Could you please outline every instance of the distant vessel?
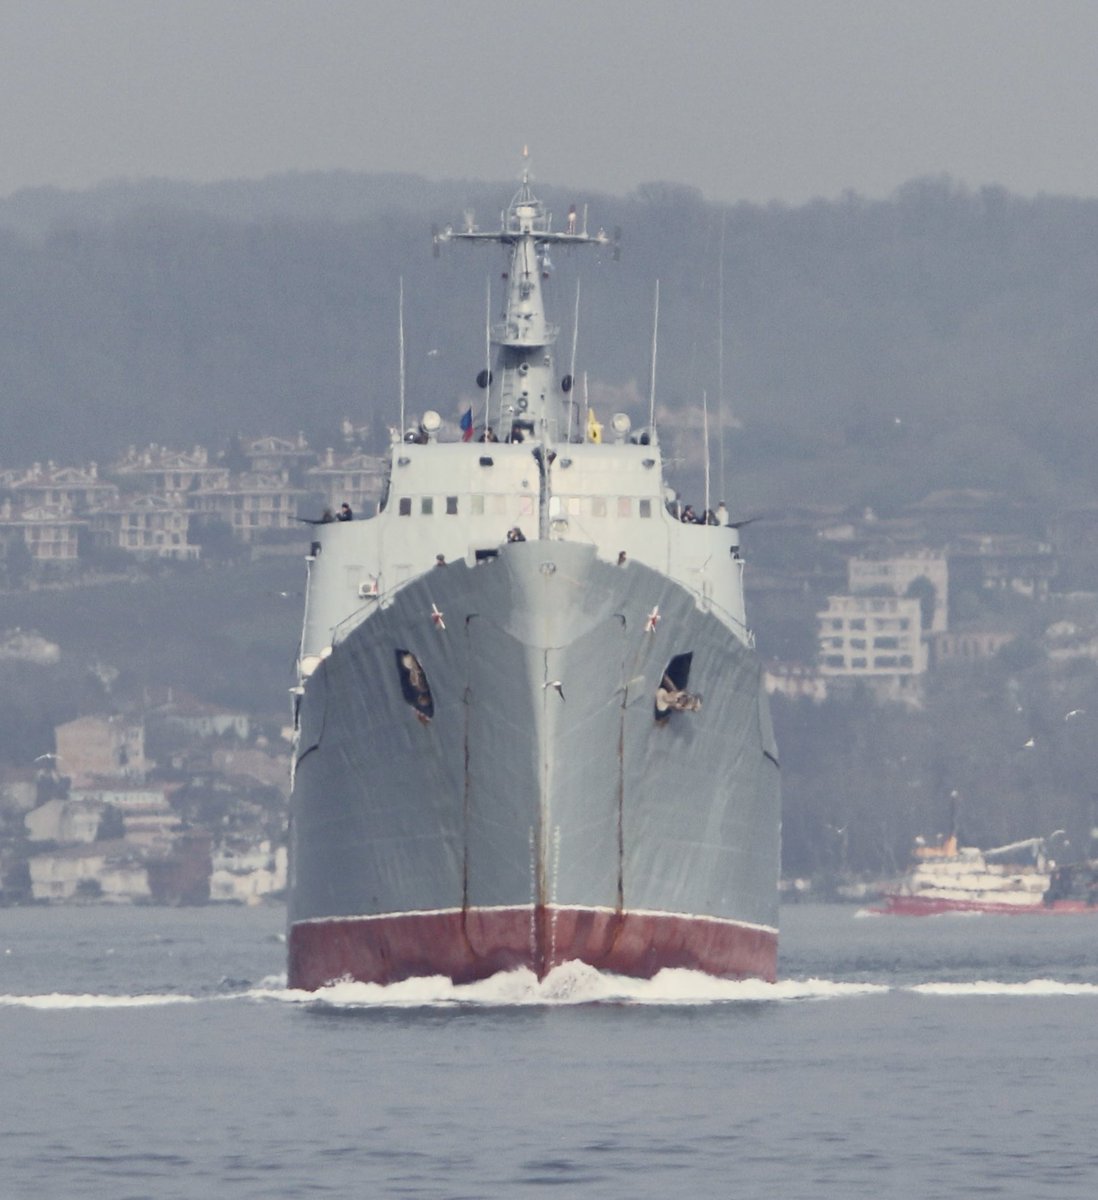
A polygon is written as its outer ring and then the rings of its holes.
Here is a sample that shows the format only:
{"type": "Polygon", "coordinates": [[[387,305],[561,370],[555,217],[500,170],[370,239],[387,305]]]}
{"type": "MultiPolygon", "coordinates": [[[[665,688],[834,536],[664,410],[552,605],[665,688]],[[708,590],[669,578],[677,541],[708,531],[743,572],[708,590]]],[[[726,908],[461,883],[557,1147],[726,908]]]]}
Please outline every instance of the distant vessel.
{"type": "Polygon", "coordinates": [[[896,889],[886,893],[874,911],[900,915],[933,915],[952,912],[1015,913],[1038,912],[1073,912],[1093,910],[1098,895],[1098,875],[1091,864],[1072,864],[1058,867],[1050,856],[1047,839],[1035,837],[985,851],[972,847],[960,847],[955,833],[937,845],[916,845],[913,864],[896,889]]]}
{"type": "Polygon", "coordinates": [[[442,416],[430,409],[392,446],[386,495],[374,518],[319,524],[312,549],[295,695],[288,946],[290,986],[311,989],[340,978],[379,982],[438,973],[461,982],[524,966],[539,975],[573,958],[625,975],[648,977],[665,967],[687,967],[726,977],[775,978],[780,819],[778,761],[757,654],[744,614],[739,534],[722,507],[704,523],[685,523],[665,482],[657,430],[618,412],[605,432],[553,364],[556,329],[547,319],[542,297],[550,248],[616,248],[607,233],[589,234],[573,208],[560,232],[524,179],[496,230],[443,230],[434,240],[496,243],[508,252],[503,317],[489,332],[495,358],[476,377],[485,397],[446,441],[442,416]]]}

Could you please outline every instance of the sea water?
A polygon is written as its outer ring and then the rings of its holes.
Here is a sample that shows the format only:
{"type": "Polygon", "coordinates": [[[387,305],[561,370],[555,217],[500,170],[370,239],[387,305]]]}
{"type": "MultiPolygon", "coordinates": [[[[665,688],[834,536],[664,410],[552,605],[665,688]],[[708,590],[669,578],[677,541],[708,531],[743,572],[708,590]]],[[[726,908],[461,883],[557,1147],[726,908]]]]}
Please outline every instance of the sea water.
{"type": "Polygon", "coordinates": [[[26,1198],[523,1197],[531,1196],[820,1198],[1094,1197],[1098,1189],[1098,916],[868,917],[852,907],[804,905],[782,911],[781,983],[725,982],[671,970],[650,981],[622,980],[571,964],[540,983],[522,971],[461,988],[436,978],[383,987],[341,983],[315,995],[286,990],[281,909],[0,909],[0,1198],[26,1198]]]}

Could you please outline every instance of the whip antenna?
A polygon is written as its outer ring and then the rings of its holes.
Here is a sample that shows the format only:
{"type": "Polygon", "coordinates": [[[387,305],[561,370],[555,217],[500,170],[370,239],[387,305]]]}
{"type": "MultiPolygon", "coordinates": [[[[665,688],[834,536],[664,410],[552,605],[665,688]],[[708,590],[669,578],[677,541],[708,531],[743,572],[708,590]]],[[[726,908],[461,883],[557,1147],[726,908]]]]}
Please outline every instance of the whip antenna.
{"type": "Polygon", "coordinates": [[[398,305],[399,321],[399,394],[400,416],[400,437],[402,441],[405,433],[405,385],[406,381],[404,327],[404,300],[403,275],[399,280],[399,301],[398,305]]]}
{"type": "Polygon", "coordinates": [[[720,247],[718,261],[718,328],[717,332],[718,372],[717,418],[718,424],[718,484],[720,496],[725,498],[724,419],[724,258],[727,209],[722,207],[720,247]]]}
{"type": "Polygon", "coordinates": [[[649,424],[650,428],[655,432],[655,400],[658,331],[659,315],[659,280],[657,279],[655,286],[654,316],[651,358],[649,424]]]}
{"type": "Polygon", "coordinates": [[[491,378],[491,281],[490,277],[486,277],[486,285],[485,366],[485,404],[484,435],[486,440],[490,420],[491,378]]]}
{"type": "MultiPolygon", "coordinates": [[[[570,391],[574,386],[578,339],[578,329],[580,305],[580,280],[577,276],[574,312],[573,334],[569,373],[570,391]]],[[[572,420],[575,409],[575,400],[569,395],[567,435],[566,441],[571,442],[572,420]]]]}

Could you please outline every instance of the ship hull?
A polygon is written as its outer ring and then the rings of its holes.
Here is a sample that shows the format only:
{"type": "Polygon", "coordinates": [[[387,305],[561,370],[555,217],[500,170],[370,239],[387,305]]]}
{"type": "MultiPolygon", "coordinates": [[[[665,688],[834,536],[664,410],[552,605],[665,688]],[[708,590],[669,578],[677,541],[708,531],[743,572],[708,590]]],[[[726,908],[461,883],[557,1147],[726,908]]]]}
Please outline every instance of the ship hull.
{"type": "Polygon", "coordinates": [[[775,931],[683,915],[527,907],[507,910],[469,910],[440,913],[411,913],[302,922],[290,928],[289,972],[293,987],[312,991],[334,980],[351,979],[386,984],[413,976],[445,976],[460,984],[487,978],[501,971],[527,969],[542,977],[564,962],[580,960],[606,972],[648,979],[664,968],[679,967],[727,978],[775,979],[777,942],[775,931]]]}
{"type": "Polygon", "coordinates": [[[463,982],[522,966],[540,975],[575,958],[605,970],[646,977],[665,967],[689,967],[725,977],[775,978],[780,813],[777,762],[756,655],[680,585],[639,563],[619,567],[599,559],[590,545],[531,542],[505,547],[495,561],[471,568],[460,562],[428,573],[364,614],[308,680],[300,708],[291,822],[289,983],[311,989],[340,977],[379,983],[438,973],[463,982]],[[672,658],[690,655],[690,690],[703,694],[702,710],[656,717],[655,692],[672,658]],[[430,688],[430,715],[415,711],[395,665],[401,653],[413,654],[430,688]]]}

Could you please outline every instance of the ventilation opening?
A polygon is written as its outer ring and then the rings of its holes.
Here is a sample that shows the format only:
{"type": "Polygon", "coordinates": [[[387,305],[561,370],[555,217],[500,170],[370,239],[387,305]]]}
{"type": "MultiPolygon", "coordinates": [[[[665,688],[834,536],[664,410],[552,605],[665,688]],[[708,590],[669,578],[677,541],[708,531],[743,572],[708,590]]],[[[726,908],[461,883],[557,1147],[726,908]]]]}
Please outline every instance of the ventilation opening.
{"type": "Polygon", "coordinates": [[[654,714],[657,721],[665,722],[673,712],[697,712],[701,709],[702,696],[687,692],[692,662],[692,651],[672,657],[666,667],[655,694],[654,714]]]}
{"type": "Polygon", "coordinates": [[[434,711],[433,699],[428,681],[421,664],[414,654],[405,649],[396,649],[395,654],[403,697],[421,720],[428,721],[433,717],[434,711]]]}

